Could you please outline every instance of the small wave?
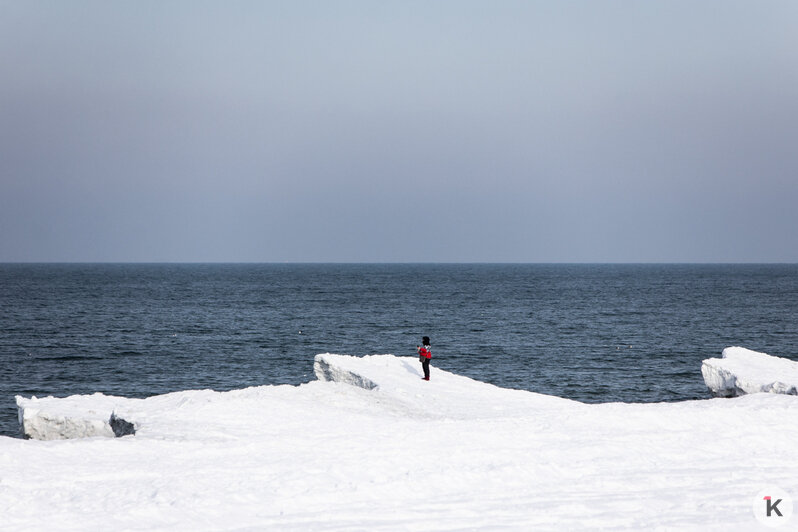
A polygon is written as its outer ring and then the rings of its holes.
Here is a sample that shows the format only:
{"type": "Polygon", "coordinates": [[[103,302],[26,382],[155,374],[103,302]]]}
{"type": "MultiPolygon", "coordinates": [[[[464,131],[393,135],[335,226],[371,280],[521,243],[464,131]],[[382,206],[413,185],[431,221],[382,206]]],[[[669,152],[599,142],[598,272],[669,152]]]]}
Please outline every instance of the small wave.
{"type": "Polygon", "coordinates": [[[682,371],[678,371],[668,374],[673,377],[686,378],[696,377],[696,375],[700,375],[700,367],[698,370],[682,371]]]}
{"type": "Polygon", "coordinates": [[[103,357],[96,356],[76,355],[60,355],[58,356],[40,356],[34,357],[38,360],[55,361],[72,361],[95,360],[99,360],[103,357]]]}

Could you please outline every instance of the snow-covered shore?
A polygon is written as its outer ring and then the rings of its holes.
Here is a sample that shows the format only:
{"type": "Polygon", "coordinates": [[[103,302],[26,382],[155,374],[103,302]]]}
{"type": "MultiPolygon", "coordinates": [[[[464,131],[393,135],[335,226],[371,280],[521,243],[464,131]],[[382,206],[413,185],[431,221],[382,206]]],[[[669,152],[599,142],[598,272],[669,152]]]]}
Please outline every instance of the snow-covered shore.
{"type": "MultiPolygon", "coordinates": [[[[99,420],[112,411],[135,425],[136,436],[45,441],[0,438],[0,529],[67,530],[151,529],[212,530],[290,530],[627,529],[750,530],[757,525],[750,507],[761,487],[773,485],[798,495],[798,467],[793,454],[798,435],[798,396],[767,394],[679,403],[590,405],[523,391],[503,389],[433,368],[431,382],[421,381],[417,359],[384,355],[357,357],[321,354],[316,359],[320,380],[299,386],[266,386],[226,392],[186,391],[140,400],[94,396],[99,420]]],[[[79,418],[86,406],[43,398],[21,404],[60,419],[79,418]]]]}

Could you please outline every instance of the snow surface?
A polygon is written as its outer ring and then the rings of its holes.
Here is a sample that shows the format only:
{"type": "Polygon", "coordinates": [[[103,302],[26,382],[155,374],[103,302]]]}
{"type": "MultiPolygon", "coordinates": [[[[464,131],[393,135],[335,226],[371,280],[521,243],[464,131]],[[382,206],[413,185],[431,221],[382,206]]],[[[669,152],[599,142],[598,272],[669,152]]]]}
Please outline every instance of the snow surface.
{"type": "Polygon", "coordinates": [[[701,370],[706,384],[715,395],[726,397],[762,392],[794,395],[798,395],[798,362],[783,358],[777,357],[740,347],[728,347],[722,351],[722,358],[711,358],[703,361],[701,370]]]}
{"type": "Polygon", "coordinates": [[[326,354],[315,357],[320,380],[297,386],[263,386],[227,392],[187,391],[141,399],[101,396],[24,400],[20,407],[73,419],[104,419],[110,409],[136,426],[135,436],[41,441],[0,437],[0,530],[464,530],[674,529],[687,530],[751,530],[757,527],[750,505],[763,486],[777,485],[794,497],[798,494],[798,466],[794,451],[798,435],[798,396],[767,394],[676,403],[590,405],[529,392],[503,389],[433,368],[430,382],[422,381],[418,359],[383,355],[356,357],[326,354]]]}

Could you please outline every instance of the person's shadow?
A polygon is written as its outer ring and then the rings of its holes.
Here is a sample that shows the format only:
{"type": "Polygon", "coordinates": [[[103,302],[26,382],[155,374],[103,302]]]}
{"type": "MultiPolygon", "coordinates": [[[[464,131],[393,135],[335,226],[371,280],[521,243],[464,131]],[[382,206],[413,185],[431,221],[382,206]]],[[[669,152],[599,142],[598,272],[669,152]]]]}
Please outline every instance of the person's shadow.
{"type": "Polygon", "coordinates": [[[410,373],[415,376],[421,376],[420,364],[413,364],[407,361],[402,361],[403,367],[410,373]]]}

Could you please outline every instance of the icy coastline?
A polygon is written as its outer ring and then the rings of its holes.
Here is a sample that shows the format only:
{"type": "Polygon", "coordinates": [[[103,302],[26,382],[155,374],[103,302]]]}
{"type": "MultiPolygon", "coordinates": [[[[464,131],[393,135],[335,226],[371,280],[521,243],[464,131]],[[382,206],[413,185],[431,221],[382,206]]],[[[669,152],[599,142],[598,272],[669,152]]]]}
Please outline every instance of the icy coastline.
{"type": "Polygon", "coordinates": [[[522,391],[504,389],[434,368],[431,382],[422,381],[417,358],[376,355],[361,357],[325,354],[314,359],[318,380],[298,386],[264,386],[226,392],[195,390],[139,399],[95,395],[58,399],[21,399],[21,418],[49,437],[87,436],[81,439],[42,441],[0,437],[0,514],[9,529],[76,530],[140,529],[419,530],[497,529],[516,530],[610,529],[750,530],[756,524],[751,509],[752,498],[766,485],[777,485],[789,493],[798,493],[798,466],[793,459],[798,433],[798,396],[756,393],[737,398],[651,404],[588,404],[522,391]],[[105,437],[112,413],[135,426],[135,436],[105,437]]]}
{"type": "MultiPolygon", "coordinates": [[[[414,358],[398,357],[390,355],[370,355],[358,357],[329,354],[318,354],[314,359],[314,373],[319,381],[348,385],[365,390],[379,390],[379,402],[385,409],[421,417],[441,419],[477,419],[522,413],[550,405],[568,405],[575,408],[583,405],[570,400],[523,391],[505,389],[439,370],[434,386],[415,382],[419,366],[414,358]]],[[[182,412],[198,401],[224,401],[239,395],[267,393],[271,386],[226,392],[214,392],[209,390],[176,392],[142,399],[109,396],[99,393],[58,398],[53,397],[37,398],[16,397],[21,430],[26,438],[45,440],[124,436],[134,434],[142,429],[145,433],[164,430],[164,424],[174,425],[182,412]]]]}
{"type": "MultiPolygon", "coordinates": [[[[366,390],[379,390],[382,402],[391,400],[395,407],[407,411],[418,410],[417,415],[478,419],[512,411],[521,412],[545,405],[568,406],[574,409],[585,405],[564,399],[521,391],[504,389],[439,370],[434,385],[410,387],[409,383],[419,370],[414,359],[382,355],[357,357],[328,354],[317,355],[314,360],[314,373],[319,381],[351,385],[366,390]],[[410,390],[426,403],[434,401],[434,409],[420,408],[407,396],[410,390]]],[[[199,397],[216,393],[208,390],[179,392],[142,399],[108,396],[101,393],[63,398],[33,398],[16,397],[20,427],[25,438],[44,440],[134,435],[142,423],[150,428],[199,397]]],[[[792,395],[798,395],[798,362],[737,347],[723,349],[722,357],[703,360],[701,370],[706,386],[718,397],[731,397],[761,392],[792,395]]]]}
{"type": "Polygon", "coordinates": [[[722,358],[715,358],[704,360],[701,369],[704,380],[707,386],[716,396],[729,397],[755,393],[768,393],[798,395],[798,362],[739,347],[728,347],[722,351],[722,358]]]}

